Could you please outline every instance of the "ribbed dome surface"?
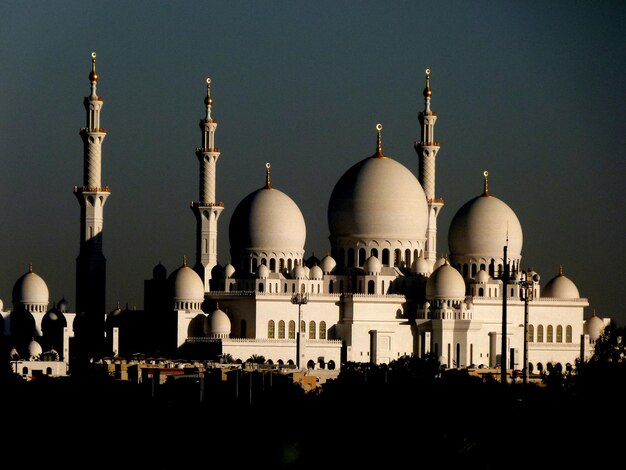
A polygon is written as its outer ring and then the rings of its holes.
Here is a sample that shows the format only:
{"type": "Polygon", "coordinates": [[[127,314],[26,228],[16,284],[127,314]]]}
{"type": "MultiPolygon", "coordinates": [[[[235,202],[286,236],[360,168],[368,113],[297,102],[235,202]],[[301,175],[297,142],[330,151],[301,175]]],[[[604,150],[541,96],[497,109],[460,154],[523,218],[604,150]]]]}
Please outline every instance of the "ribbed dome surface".
{"type": "Polygon", "coordinates": [[[300,210],[294,201],[284,193],[276,189],[264,187],[246,196],[238,205],[232,215],[229,228],[229,237],[231,248],[235,253],[241,250],[257,252],[265,251],[298,252],[303,250],[306,237],[306,228],[304,218],[300,210]]]}
{"type": "Polygon", "coordinates": [[[373,156],[357,163],[345,172],[333,189],[328,206],[328,220],[331,237],[349,237],[369,239],[424,239],[428,220],[428,210],[424,191],[415,176],[404,166],[391,158],[373,156]]]}
{"type": "Polygon", "coordinates": [[[324,273],[331,273],[336,266],[336,261],[329,255],[327,255],[321,259],[321,267],[324,273]]]}
{"type": "Polygon", "coordinates": [[[209,330],[211,335],[220,336],[226,336],[230,335],[231,331],[231,322],[227,314],[223,311],[218,308],[211,313],[209,320],[209,330]]]}
{"type": "Polygon", "coordinates": [[[503,257],[503,249],[508,240],[508,255],[515,259],[521,256],[523,237],[521,225],[516,215],[510,207],[498,198],[490,195],[482,195],[467,202],[455,215],[451,223],[448,236],[451,257],[462,256],[469,256],[490,259],[503,257]]]}
{"type": "Polygon", "coordinates": [[[49,301],[49,293],[47,285],[43,279],[29,268],[29,271],[18,279],[14,285],[12,293],[12,298],[13,302],[24,303],[43,303],[47,304],[49,301]]]}
{"type": "Polygon", "coordinates": [[[445,263],[434,271],[428,279],[426,285],[426,298],[430,300],[439,299],[463,299],[465,296],[465,284],[463,278],[459,272],[449,264],[445,263]]]}

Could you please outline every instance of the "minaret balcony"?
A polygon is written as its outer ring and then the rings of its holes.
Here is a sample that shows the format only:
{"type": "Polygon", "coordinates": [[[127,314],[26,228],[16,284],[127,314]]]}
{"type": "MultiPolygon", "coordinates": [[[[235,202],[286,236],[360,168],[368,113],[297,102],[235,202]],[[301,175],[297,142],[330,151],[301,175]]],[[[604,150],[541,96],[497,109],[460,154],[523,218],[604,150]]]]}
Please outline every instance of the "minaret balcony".
{"type": "Polygon", "coordinates": [[[430,147],[435,146],[440,147],[440,143],[436,141],[428,142],[424,142],[420,141],[419,143],[418,141],[418,145],[422,147],[430,147]]]}
{"type": "Polygon", "coordinates": [[[106,133],[106,128],[80,128],[80,133],[106,133]]]}
{"type": "Polygon", "coordinates": [[[215,152],[220,152],[220,148],[215,147],[213,148],[196,148],[196,152],[204,153],[215,152]]]}
{"type": "Polygon", "coordinates": [[[221,202],[192,202],[191,205],[192,208],[203,207],[219,207],[223,208],[225,203],[221,202]]]}
{"type": "Polygon", "coordinates": [[[81,193],[110,193],[111,191],[109,186],[97,187],[89,187],[85,186],[81,187],[75,186],[74,189],[74,193],[80,194],[81,193]]]}

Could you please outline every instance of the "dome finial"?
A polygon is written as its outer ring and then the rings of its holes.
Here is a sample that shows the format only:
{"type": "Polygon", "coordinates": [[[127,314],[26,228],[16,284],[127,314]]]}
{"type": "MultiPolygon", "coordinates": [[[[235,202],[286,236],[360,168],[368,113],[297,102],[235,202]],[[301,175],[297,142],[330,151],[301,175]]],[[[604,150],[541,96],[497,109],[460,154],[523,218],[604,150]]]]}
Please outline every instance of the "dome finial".
{"type": "Polygon", "coordinates": [[[211,119],[211,108],[213,100],[212,101],[211,90],[211,78],[207,78],[206,80],[207,86],[207,95],[205,99],[205,103],[207,107],[206,115],[206,119],[209,120],[211,119]]]}
{"type": "Polygon", "coordinates": [[[271,189],[270,178],[270,171],[271,165],[268,161],[265,166],[266,166],[266,184],[265,189],[271,189]]]}
{"type": "Polygon", "coordinates": [[[34,272],[33,271],[32,263],[29,263],[28,268],[28,272],[30,273],[34,272]]]}
{"type": "Polygon", "coordinates": [[[183,255],[183,266],[186,267],[187,265],[187,260],[186,255],[183,255]]]}
{"type": "Polygon", "coordinates": [[[96,52],[92,52],[91,54],[92,60],[92,68],[91,72],[89,76],[91,82],[97,82],[98,80],[98,75],[96,69],[96,52]]]}
{"type": "Polygon", "coordinates": [[[559,276],[564,276],[564,274],[563,265],[560,265],[559,268],[559,276]]]}
{"type": "Polygon", "coordinates": [[[382,158],[384,155],[382,152],[382,138],[381,133],[383,125],[379,123],[376,125],[377,133],[377,149],[375,155],[374,153],[374,157],[382,158]]]}
{"type": "Polygon", "coordinates": [[[425,70],[426,84],[424,91],[423,90],[424,97],[428,99],[432,96],[432,92],[430,86],[430,69],[426,68],[428,69],[425,70]]]}
{"type": "Polygon", "coordinates": [[[484,191],[483,196],[490,196],[490,194],[488,188],[488,171],[485,170],[483,173],[484,179],[484,191]]]}

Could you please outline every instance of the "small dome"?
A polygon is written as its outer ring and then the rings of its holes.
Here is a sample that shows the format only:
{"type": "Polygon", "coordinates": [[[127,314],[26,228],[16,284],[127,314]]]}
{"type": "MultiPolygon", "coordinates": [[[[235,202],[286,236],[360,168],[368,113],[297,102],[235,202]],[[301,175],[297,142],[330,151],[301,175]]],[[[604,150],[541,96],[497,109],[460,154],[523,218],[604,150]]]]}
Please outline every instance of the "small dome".
{"type": "Polygon", "coordinates": [[[330,255],[326,255],[321,261],[321,267],[323,272],[327,274],[329,274],[335,269],[336,265],[336,261],[330,255]]]}
{"type": "Polygon", "coordinates": [[[320,264],[320,260],[313,254],[308,258],[306,259],[305,264],[308,268],[311,268],[320,264]]]}
{"type": "Polygon", "coordinates": [[[448,263],[446,261],[445,264],[434,271],[428,279],[426,286],[426,297],[431,300],[438,299],[464,299],[466,290],[463,278],[459,272],[448,263]]]}
{"type": "Polygon", "coordinates": [[[37,341],[33,339],[29,344],[28,347],[29,356],[30,360],[34,360],[39,359],[39,358],[43,351],[42,347],[37,341]]]}
{"type": "Polygon", "coordinates": [[[257,278],[262,279],[266,279],[269,275],[270,271],[268,267],[264,264],[262,264],[258,266],[257,271],[257,278]]]}
{"type": "Polygon", "coordinates": [[[590,341],[594,342],[603,334],[606,326],[603,320],[597,316],[594,309],[591,317],[584,322],[583,327],[583,333],[589,335],[590,341]]]}
{"type": "Polygon", "coordinates": [[[487,188],[487,181],[485,176],[485,188],[483,194],[471,200],[461,207],[454,216],[450,225],[448,236],[451,259],[464,256],[489,259],[497,259],[502,258],[504,245],[508,245],[507,254],[513,259],[520,259],[523,241],[522,227],[514,211],[504,202],[490,194],[487,188]]]}
{"type": "Polygon", "coordinates": [[[548,282],[542,292],[542,297],[565,299],[576,299],[580,297],[578,289],[572,281],[564,275],[561,267],[559,274],[548,282]]]}
{"type": "Polygon", "coordinates": [[[209,331],[212,336],[224,337],[228,337],[231,332],[231,322],[227,314],[223,311],[218,308],[213,311],[209,318],[209,331]]]}
{"type": "Polygon", "coordinates": [[[428,274],[430,271],[430,267],[428,261],[422,256],[418,256],[420,257],[415,258],[412,268],[413,272],[417,273],[418,274],[428,274]]]}
{"type": "Polygon", "coordinates": [[[65,313],[69,312],[69,302],[63,297],[57,304],[57,308],[61,313],[65,313]]]}
{"type": "Polygon", "coordinates": [[[483,269],[481,269],[476,275],[474,278],[475,282],[480,283],[487,283],[491,279],[488,273],[483,269]]]}
{"type": "Polygon", "coordinates": [[[228,278],[232,278],[235,272],[235,269],[233,265],[229,263],[229,264],[226,265],[224,269],[224,277],[228,279],[228,278]]]}
{"type": "Polygon", "coordinates": [[[378,274],[381,272],[382,266],[381,262],[379,261],[377,257],[373,256],[370,256],[365,262],[365,263],[363,268],[366,274],[378,274]]]}
{"type": "Polygon", "coordinates": [[[309,279],[317,280],[321,280],[323,277],[323,272],[321,267],[317,265],[310,268],[309,275],[309,279]]]}
{"type": "Polygon", "coordinates": [[[445,257],[439,257],[435,262],[433,266],[433,271],[446,264],[447,260],[445,257]]]}
{"type": "Polygon", "coordinates": [[[57,309],[51,309],[45,314],[42,320],[42,329],[45,325],[55,323],[63,323],[63,326],[66,326],[66,322],[65,317],[61,311],[57,309]]]}
{"type": "Polygon", "coordinates": [[[27,273],[21,276],[14,285],[12,295],[13,303],[21,303],[23,304],[30,303],[49,304],[49,293],[48,288],[44,280],[38,275],[32,271],[32,264],[27,273]]]}
{"type": "Polygon", "coordinates": [[[293,273],[293,278],[298,279],[306,279],[307,277],[306,271],[304,267],[300,265],[297,265],[294,270],[293,273]]]}
{"type": "Polygon", "coordinates": [[[177,269],[169,276],[169,281],[172,288],[172,293],[174,301],[178,301],[182,300],[189,301],[202,301],[204,297],[204,285],[202,280],[198,274],[191,268],[185,264],[177,269]]]}
{"type": "Polygon", "coordinates": [[[167,275],[167,271],[165,267],[159,262],[153,269],[153,279],[162,279],[162,280],[166,279],[167,275]]]}

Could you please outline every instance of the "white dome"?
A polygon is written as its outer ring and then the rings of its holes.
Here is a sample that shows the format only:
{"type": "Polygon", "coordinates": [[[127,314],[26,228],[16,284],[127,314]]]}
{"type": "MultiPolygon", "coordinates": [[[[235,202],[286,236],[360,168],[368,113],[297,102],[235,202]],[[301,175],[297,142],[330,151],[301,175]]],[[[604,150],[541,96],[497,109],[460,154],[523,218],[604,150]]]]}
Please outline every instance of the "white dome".
{"type": "Polygon", "coordinates": [[[507,245],[507,255],[514,259],[520,259],[523,241],[523,235],[521,225],[516,215],[510,207],[502,201],[485,191],[482,195],[471,200],[461,207],[455,215],[450,225],[448,237],[450,253],[450,257],[455,259],[461,256],[490,259],[502,259],[504,246],[507,245]]]}
{"type": "Polygon", "coordinates": [[[452,299],[464,299],[466,290],[463,278],[458,271],[446,262],[445,264],[435,270],[428,279],[426,285],[426,298],[430,300],[441,299],[445,300],[452,299]]]}
{"type": "Polygon", "coordinates": [[[418,274],[426,274],[430,272],[430,267],[428,262],[423,256],[419,256],[414,260],[412,268],[413,271],[418,274]]]}
{"type": "Polygon", "coordinates": [[[233,265],[229,263],[229,264],[226,265],[224,269],[224,274],[225,278],[232,278],[235,272],[235,269],[233,265]]]}
{"type": "Polygon", "coordinates": [[[234,210],[229,227],[229,237],[231,248],[231,253],[235,256],[243,253],[272,251],[277,252],[296,252],[303,253],[306,236],[306,228],[304,218],[300,210],[294,201],[284,193],[274,188],[265,187],[255,191],[244,198],[234,210]]]}
{"type": "Polygon", "coordinates": [[[223,311],[218,308],[212,312],[209,318],[209,331],[211,335],[221,337],[226,337],[230,335],[231,331],[231,322],[227,314],[223,311]]]}
{"type": "Polygon", "coordinates": [[[204,300],[204,285],[202,280],[196,272],[185,263],[171,274],[169,278],[170,284],[172,288],[173,297],[174,301],[194,301],[196,302],[204,300]]]}
{"type": "Polygon", "coordinates": [[[257,273],[257,277],[260,279],[266,279],[269,275],[270,271],[268,267],[266,265],[262,264],[258,266],[257,273]]]}
{"type": "Polygon", "coordinates": [[[315,266],[311,268],[310,267],[309,275],[309,279],[319,280],[323,278],[323,272],[321,267],[319,266],[315,266]]]}
{"type": "Polygon", "coordinates": [[[579,292],[575,284],[563,274],[563,271],[561,267],[559,274],[548,282],[543,290],[541,295],[542,297],[566,299],[575,299],[580,297],[579,292]]]}
{"type": "Polygon", "coordinates": [[[366,274],[378,274],[381,272],[382,266],[381,262],[379,261],[377,257],[373,256],[370,256],[366,261],[363,268],[366,274]]]}
{"type": "Polygon", "coordinates": [[[307,277],[306,270],[303,266],[299,265],[297,265],[294,270],[293,273],[293,278],[298,279],[306,279],[307,277]]]}
{"type": "Polygon", "coordinates": [[[326,255],[321,261],[321,267],[324,273],[330,274],[334,269],[336,266],[336,261],[330,255],[326,255]]]}
{"type": "Polygon", "coordinates": [[[49,293],[48,288],[44,280],[38,275],[32,271],[32,266],[29,266],[29,271],[18,279],[14,285],[12,293],[12,299],[14,303],[29,304],[49,304],[49,293]]]}
{"type": "Polygon", "coordinates": [[[35,359],[39,359],[43,351],[42,347],[37,341],[33,339],[29,344],[28,348],[29,356],[31,360],[35,359]]]}
{"type": "Polygon", "coordinates": [[[592,316],[584,322],[583,327],[583,333],[588,334],[591,341],[594,342],[602,335],[604,331],[606,326],[604,322],[601,318],[597,317],[595,311],[593,311],[592,316]]]}
{"type": "Polygon", "coordinates": [[[474,278],[475,282],[480,283],[487,283],[490,279],[490,277],[488,273],[483,269],[481,269],[476,275],[474,278]]]}
{"type": "Polygon", "coordinates": [[[404,166],[393,159],[383,155],[379,143],[379,148],[376,154],[355,164],[344,173],[336,184],[331,195],[328,208],[328,219],[331,242],[338,238],[412,240],[424,240],[428,221],[428,210],[426,198],[423,189],[415,176],[404,166]]]}

